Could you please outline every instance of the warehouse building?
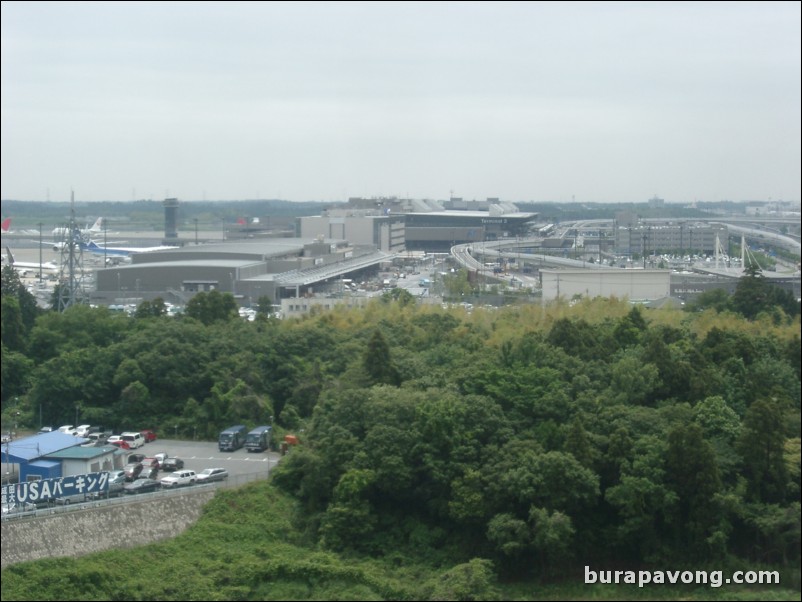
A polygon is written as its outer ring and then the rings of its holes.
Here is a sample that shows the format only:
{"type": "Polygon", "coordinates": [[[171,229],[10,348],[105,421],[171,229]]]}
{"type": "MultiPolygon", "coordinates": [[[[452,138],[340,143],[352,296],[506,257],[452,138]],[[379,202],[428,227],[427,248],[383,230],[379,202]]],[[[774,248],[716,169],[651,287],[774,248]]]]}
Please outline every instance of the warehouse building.
{"type": "Polygon", "coordinates": [[[197,293],[215,290],[232,293],[242,306],[253,306],[262,295],[275,301],[287,297],[296,297],[312,293],[314,285],[351,274],[359,277],[378,269],[381,264],[392,257],[372,247],[353,246],[349,241],[319,237],[314,239],[277,239],[200,245],[132,255],[130,264],[101,269],[96,271],[96,289],[92,294],[93,302],[107,304],[135,304],[160,297],[168,302],[183,305],[197,293]]]}
{"type": "Polygon", "coordinates": [[[559,298],[570,299],[577,297],[610,297],[627,298],[633,301],[649,301],[667,297],[671,295],[670,270],[574,269],[541,269],[541,280],[543,301],[551,301],[559,298]]]}

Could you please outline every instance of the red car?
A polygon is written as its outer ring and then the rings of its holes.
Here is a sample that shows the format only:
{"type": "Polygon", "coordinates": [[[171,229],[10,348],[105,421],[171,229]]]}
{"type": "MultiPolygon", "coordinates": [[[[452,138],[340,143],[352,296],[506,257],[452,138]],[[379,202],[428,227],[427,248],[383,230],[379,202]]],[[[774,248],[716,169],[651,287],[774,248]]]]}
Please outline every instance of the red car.
{"type": "Polygon", "coordinates": [[[140,433],[143,437],[146,443],[152,442],[156,440],[157,436],[155,432],[151,430],[141,430],[140,433]]]}

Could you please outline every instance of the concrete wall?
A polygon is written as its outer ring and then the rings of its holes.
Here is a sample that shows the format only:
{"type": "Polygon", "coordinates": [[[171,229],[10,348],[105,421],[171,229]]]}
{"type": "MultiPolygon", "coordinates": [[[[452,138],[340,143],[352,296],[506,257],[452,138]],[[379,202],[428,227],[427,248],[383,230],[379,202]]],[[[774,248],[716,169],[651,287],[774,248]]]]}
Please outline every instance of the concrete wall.
{"type": "Polygon", "coordinates": [[[210,488],[203,491],[193,490],[162,496],[146,496],[142,499],[120,504],[101,503],[97,505],[39,517],[2,521],[2,552],[0,566],[4,568],[19,562],[44,558],[66,556],[78,556],[114,548],[127,548],[146,544],[178,535],[200,518],[202,507],[214,496],[215,490],[210,488]]]}
{"type": "Polygon", "coordinates": [[[541,272],[542,284],[542,297],[544,301],[553,300],[559,297],[570,300],[576,295],[592,298],[596,296],[626,298],[633,300],[653,300],[670,296],[670,272],[666,270],[559,270],[543,270],[541,272]]]}

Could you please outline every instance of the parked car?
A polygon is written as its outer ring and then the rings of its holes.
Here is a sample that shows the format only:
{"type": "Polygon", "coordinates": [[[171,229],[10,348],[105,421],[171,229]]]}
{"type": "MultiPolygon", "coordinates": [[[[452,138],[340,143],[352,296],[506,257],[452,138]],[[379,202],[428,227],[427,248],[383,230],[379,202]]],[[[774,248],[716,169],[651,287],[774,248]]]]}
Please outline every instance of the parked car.
{"type": "Polygon", "coordinates": [[[42,433],[46,433],[51,432],[55,430],[54,427],[50,426],[43,426],[39,431],[40,435],[42,433]]]}
{"type": "Polygon", "coordinates": [[[130,449],[130,446],[122,439],[121,435],[109,435],[106,441],[107,444],[118,446],[122,449],[130,449]],[[126,445],[121,445],[122,442],[126,445]]]}
{"type": "Polygon", "coordinates": [[[56,498],[54,502],[58,505],[68,505],[73,504],[84,503],[87,499],[87,494],[83,493],[77,493],[75,494],[69,495],[56,498]]]}
{"type": "Polygon", "coordinates": [[[197,474],[197,480],[198,484],[216,481],[221,481],[227,479],[229,475],[226,469],[222,468],[207,468],[197,474]]]}
{"type": "Polygon", "coordinates": [[[139,478],[145,478],[156,479],[158,475],[159,471],[158,466],[151,465],[143,462],[143,468],[140,473],[139,478]]]}
{"type": "Polygon", "coordinates": [[[74,435],[80,437],[85,437],[89,432],[91,425],[87,424],[83,424],[85,425],[80,425],[75,428],[75,432],[74,435]]]}
{"type": "Polygon", "coordinates": [[[172,473],[161,479],[161,483],[162,487],[173,488],[188,485],[193,485],[196,481],[196,475],[194,471],[190,470],[180,470],[172,473]]]}
{"type": "Polygon", "coordinates": [[[125,468],[125,480],[128,482],[132,482],[138,479],[144,468],[142,462],[135,462],[137,463],[127,464],[125,468]]]}
{"type": "Polygon", "coordinates": [[[135,449],[141,447],[145,444],[145,438],[138,432],[123,432],[120,436],[131,448],[135,449]]]}
{"type": "Polygon", "coordinates": [[[107,436],[103,433],[98,432],[96,433],[91,433],[86,436],[91,441],[97,446],[103,446],[107,444],[107,436]]]}
{"type": "Polygon", "coordinates": [[[156,491],[160,486],[160,482],[153,479],[141,478],[124,485],[123,490],[125,494],[136,494],[156,491]]]}
{"type": "Polygon", "coordinates": [[[94,492],[89,495],[89,498],[94,500],[98,499],[102,499],[106,497],[114,497],[122,493],[125,482],[125,471],[119,470],[111,471],[109,475],[108,486],[108,490],[105,492],[94,492]]]}
{"type": "Polygon", "coordinates": [[[74,425],[63,425],[58,428],[58,431],[66,434],[75,435],[76,431],[76,429],[72,426],[74,425]]]}
{"type": "Polygon", "coordinates": [[[146,444],[157,440],[157,436],[155,432],[151,430],[141,430],[140,433],[143,437],[146,444]]]}
{"type": "Polygon", "coordinates": [[[143,462],[146,458],[145,454],[132,453],[128,455],[127,460],[126,459],[127,464],[133,464],[143,462]]]}
{"type": "Polygon", "coordinates": [[[93,432],[83,436],[87,441],[81,444],[82,447],[102,447],[106,445],[107,438],[105,434],[97,432],[93,432]]]}
{"type": "Polygon", "coordinates": [[[184,462],[182,459],[175,457],[168,457],[163,460],[161,464],[162,470],[171,472],[183,469],[184,467],[184,462]]]}
{"type": "Polygon", "coordinates": [[[124,477],[122,481],[114,481],[109,483],[108,488],[106,495],[109,497],[115,497],[121,495],[123,491],[125,483],[124,477]]]}

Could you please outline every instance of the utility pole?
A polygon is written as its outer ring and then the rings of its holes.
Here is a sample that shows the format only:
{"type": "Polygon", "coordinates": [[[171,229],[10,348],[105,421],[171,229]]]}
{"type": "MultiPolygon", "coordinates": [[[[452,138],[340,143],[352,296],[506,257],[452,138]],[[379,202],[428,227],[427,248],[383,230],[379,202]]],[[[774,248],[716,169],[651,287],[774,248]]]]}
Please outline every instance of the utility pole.
{"type": "Polygon", "coordinates": [[[39,282],[41,285],[42,279],[42,263],[43,265],[42,256],[42,244],[43,246],[42,237],[42,231],[43,223],[39,221],[38,225],[39,233],[39,282]]]}
{"type": "Polygon", "coordinates": [[[646,245],[647,235],[645,231],[644,231],[642,235],[642,255],[643,267],[645,270],[646,264],[646,245]]]}
{"type": "Polygon", "coordinates": [[[61,312],[73,305],[85,302],[83,286],[82,234],[75,221],[74,192],[71,192],[71,206],[70,219],[67,229],[67,237],[62,249],[60,273],[58,288],[58,304],[56,309],[61,312]]]}

